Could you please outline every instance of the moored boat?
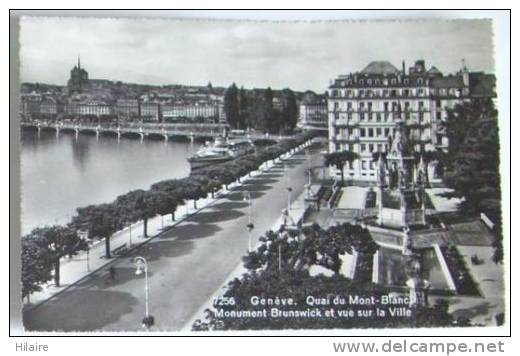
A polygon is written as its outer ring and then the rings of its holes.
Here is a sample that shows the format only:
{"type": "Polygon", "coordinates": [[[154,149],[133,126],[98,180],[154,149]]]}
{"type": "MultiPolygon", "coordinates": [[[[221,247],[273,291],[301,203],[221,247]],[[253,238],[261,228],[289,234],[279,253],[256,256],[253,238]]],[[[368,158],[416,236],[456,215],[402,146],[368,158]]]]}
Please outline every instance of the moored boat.
{"type": "Polygon", "coordinates": [[[217,137],[213,143],[205,145],[196,153],[188,159],[192,170],[194,170],[208,166],[222,163],[233,160],[246,154],[254,152],[254,145],[251,140],[244,138],[235,138],[227,139],[223,137],[217,137]]]}

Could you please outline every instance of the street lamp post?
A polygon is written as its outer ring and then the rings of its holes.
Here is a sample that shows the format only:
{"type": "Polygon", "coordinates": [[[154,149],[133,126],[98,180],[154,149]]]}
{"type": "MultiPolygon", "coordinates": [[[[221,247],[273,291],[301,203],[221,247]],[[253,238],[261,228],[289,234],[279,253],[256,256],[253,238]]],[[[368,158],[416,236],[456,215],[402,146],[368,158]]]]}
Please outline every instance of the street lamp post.
{"type": "Polygon", "coordinates": [[[287,187],[288,195],[288,202],[287,209],[288,213],[291,207],[291,195],[292,189],[291,187],[287,187]]]}
{"type": "Polygon", "coordinates": [[[149,292],[148,273],[147,262],[145,258],[139,256],[135,257],[134,261],[136,265],[136,275],[141,275],[144,271],[145,277],[145,317],[143,320],[143,326],[149,329],[154,323],[154,318],[149,313],[149,292]]]}

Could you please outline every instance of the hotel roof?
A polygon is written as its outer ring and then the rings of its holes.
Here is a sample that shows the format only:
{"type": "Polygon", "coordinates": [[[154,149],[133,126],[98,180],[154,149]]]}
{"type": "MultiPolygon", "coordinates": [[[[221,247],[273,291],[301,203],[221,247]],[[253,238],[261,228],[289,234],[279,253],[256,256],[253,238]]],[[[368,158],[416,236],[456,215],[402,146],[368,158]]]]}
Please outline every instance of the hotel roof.
{"type": "Polygon", "coordinates": [[[373,61],[367,65],[361,72],[361,74],[375,74],[379,75],[386,74],[398,74],[399,70],[393,65],[388,61],[373,61]]]}

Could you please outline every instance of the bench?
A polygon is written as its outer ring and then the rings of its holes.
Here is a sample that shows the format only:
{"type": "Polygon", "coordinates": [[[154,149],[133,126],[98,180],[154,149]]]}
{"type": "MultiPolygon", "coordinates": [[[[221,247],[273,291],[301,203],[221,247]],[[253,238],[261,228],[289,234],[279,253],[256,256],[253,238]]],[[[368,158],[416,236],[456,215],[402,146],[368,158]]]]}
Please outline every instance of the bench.
{"type": "Polygon", "coordinates": [[[123,244],[116,248],[111,251],[114,255],[118,256],[123,255],[127,252],[128,252],[128,247],[126,243],[123,244]]]}

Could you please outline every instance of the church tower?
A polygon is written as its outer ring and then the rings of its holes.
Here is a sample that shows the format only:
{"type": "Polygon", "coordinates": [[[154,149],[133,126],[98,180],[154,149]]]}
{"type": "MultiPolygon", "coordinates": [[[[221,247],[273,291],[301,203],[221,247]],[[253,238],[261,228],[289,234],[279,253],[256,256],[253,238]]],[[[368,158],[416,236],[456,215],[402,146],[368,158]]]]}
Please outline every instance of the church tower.
{"type": "Polygon", "coordinates": [[[88,87],[88,72],[84,69],[81,68],[80,57],[78,57],[77,65],[73,67],[70,73],[70,78],[67,84],[70,94],[79,93],[85,91],[88,87]]]}

